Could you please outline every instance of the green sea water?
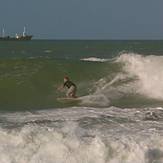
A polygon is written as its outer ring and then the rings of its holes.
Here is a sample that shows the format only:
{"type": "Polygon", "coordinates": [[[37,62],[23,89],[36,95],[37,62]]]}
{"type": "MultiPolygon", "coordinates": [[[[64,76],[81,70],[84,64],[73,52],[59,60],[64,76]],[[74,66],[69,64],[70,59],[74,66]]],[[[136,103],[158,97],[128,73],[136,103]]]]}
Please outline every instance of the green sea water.
{"type": "Polygon", "coordinates": [[[121,40],[117,41],[111,40],[113,41],[101,40],[86,40],[88,41],[82,40],[58,40],[54,41],[50,40],[34,40],[32,41],[23,41],[17,42],[13,41],[1,41],[0,44],[0,57],[3,58],[21,58],[28,57],[26,58],[33,57],[48,57],[66,59],[78,59],[82,57],[96,56],[101,57],[110,58],[114,57],[120,53],[121,52],[134,52],[146,55],[162,55],[163,48],[162,43],[163,45],[163,41],[160,40],[156,41],[143,41],[135,40],[137,41],[131,40],[133,41],[121,40]]]}
{"type": "MultiPolygon", "coordinates": [[[[125,72],[123,70],[123,64],[115,61],[118,57],[124,54],[139,54],[145,56],[151,56],[149,55],[160,56],[163,54],[163,41],[74,41],[63,41],[33,40],[35,41],[9,42],[5,41],[0,43],[0,110],[27,110],[42,109],[64,107],[83,105],[99,106],[113,105],[122,107],[147,106],[162,104],[162,100],[150,99],[146,100],[146,97],[143,96],[136,93],[124,93],[124,96],[117,94],[118,98],[109,98],[109,103],[105,104],[101,103],[98,105],[98,98],[95,103],[88,104],[75,102],[70,102],[64,103],[57,101],[57,97],[64,97],[66,92],[61,92],[56,89],[63,83],[63,77],[68,76],[75,82],[78,88],[77,95],[82,97],[97,94],[97,91],[111,81],[118,75],[125,72]]],[[[116,81],[112,87],[107,88],[110,93],[116,94],[116,91],[112,91],[109,89],[115,89],[120,87],[124,82],[128,84],[130,76],[125,79],[116,81]]],[[[105,91],[104,95],[107,96],[105,91]]],[[[118,89],[117,92],[121,92],[118,89]]]]}

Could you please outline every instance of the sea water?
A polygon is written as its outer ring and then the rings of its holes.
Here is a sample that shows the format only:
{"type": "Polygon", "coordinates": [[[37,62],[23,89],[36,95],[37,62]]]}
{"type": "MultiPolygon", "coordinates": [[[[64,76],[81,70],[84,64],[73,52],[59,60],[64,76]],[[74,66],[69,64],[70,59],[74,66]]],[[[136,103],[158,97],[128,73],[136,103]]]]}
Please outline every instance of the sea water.
{"type": "Polygon", "coordinates": [[[0,163],[154,163],[163,163],[163,41],[58,41],[43,41],[35,40],[27,42],[0,42],[0,163]],[[77,85],[77,95],[81,100],[67,101],[58,101],[57,99],[65,96],[65,91],[61,92],[56,89],[63,83],[63,76],[69,76],[72,81],[77,85]]]}

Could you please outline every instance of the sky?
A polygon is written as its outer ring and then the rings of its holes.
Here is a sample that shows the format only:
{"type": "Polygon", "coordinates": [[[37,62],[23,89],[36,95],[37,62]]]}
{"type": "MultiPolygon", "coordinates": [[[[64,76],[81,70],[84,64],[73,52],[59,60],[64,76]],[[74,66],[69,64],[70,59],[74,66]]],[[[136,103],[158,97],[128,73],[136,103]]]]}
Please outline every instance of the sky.
{"type": "Polygon", "coordinates": [[[15,35],[15,33],[20,33],[23,31],[23,27],[26,26],[28,34],[33,34],[35,39],[163,39],[163,0],[0,0],[0,29],[5,28],[5,34],[11,35],[15,35]]]}

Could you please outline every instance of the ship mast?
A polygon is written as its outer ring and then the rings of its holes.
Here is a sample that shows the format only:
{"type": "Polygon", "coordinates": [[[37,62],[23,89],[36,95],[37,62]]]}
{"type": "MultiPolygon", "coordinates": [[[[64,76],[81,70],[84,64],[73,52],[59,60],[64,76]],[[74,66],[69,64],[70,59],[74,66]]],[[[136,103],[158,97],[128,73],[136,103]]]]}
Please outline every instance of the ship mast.
{"type": "Polygon", "coordinates": [[[2,37],[5,37],[5,31],[3,27],[2,32],[2,37]]]}
{"type": "Polygon", "coordinates": [[[23,37],[27,36],[26,35],[26,28],[24,26],[23,37]]]}

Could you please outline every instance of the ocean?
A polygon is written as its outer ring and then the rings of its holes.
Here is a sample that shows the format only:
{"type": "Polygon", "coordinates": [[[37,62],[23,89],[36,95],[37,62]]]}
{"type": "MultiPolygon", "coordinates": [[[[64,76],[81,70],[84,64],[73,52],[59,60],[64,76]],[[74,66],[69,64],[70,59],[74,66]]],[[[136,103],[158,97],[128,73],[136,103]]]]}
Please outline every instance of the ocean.
{"type": "Polygon", "coordinates": [[[0,163],[155,163],[163,163],[163,41],[144,41],[134,40],[130,41],[124,40],[115,41],[99,40],[38,40],[14,42],[0,41],[0,163]],[[58,87],[63,84],[63,80],[64,76],[68,76],[77,86],[77,92],[78,100],[58,100],[58,98],[65,97],[66,89],[62,92],[58,91],[58,87]]]}

